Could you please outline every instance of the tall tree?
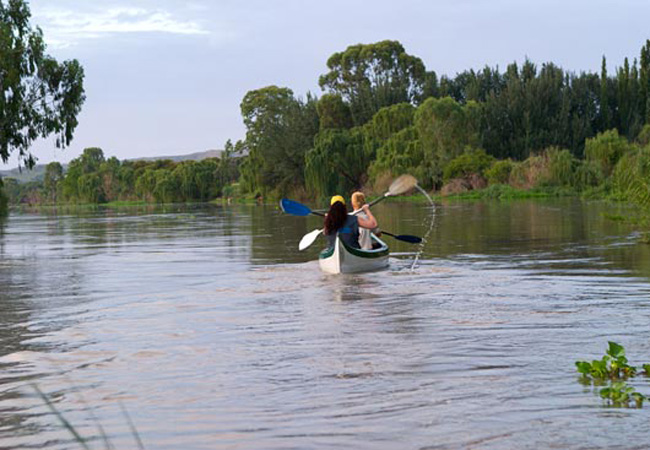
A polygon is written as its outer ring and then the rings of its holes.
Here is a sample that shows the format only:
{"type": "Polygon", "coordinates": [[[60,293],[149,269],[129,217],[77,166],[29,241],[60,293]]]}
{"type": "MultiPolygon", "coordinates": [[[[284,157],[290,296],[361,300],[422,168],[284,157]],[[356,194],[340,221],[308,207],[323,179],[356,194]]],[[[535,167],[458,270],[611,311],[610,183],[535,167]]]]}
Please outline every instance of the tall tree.
{"type": "Polygon", "coordinates": [[[606,58],[603,54],[601,66],[600,87],[600,98],[599,96],[600,110],[601,130],[606,130],[611,127],[612,117],[609,99],[608,87],[609,81],[607,71],[606,58]]]}
{"type": "Polygon", "coordinates": [[[58,162],[52,162],[46,165],[43,184],[44,182],[45,197],[52,203],[56,203],[58,199],[59,184],[63,178],[63,166],[58,162]]]}
{"type": "Polygon", "coordinates": [[[246,146],[250,152],[241,168],[245,188],[263,194],[274,190],[278,194],[284,194],[292,189],[304,186],[304,175],[305,153],[313,146],[313,140],[319,129],[319,125],[316,101],[312,96],[308,95],[305,101],[294,99],[291,89],[273,86],[247,92],[241,104],[241,111],[247,131],[246,136],[246,146]]]}
{"type": "Polygon", "coordinates": [[[35,163],[35,159],[28,149],[35,139],[55,134],[56,147],[68,146],[73,137],[73,133],[78,123],[77,118],[85,98],[83,83],[84,73],[82,67],[77,60],[71,60],[60,63],[45,53],[46,49],[41,30],[31,28],[29,21],[31,14],[27,3],[23,0],[0,0],[0,160],[6,162],[12,152],[17,151],[19,158],[30,169],[35,163]]]}
{"type": "Polygon", "coordinates": [[[361,44],[350,46],[344,51],[333,54],[327,61],[329,72],[320,77],[319,82],[321,88],[340,95],[350,106],[353,121],[356,126],[366,123],[382,107],[404,102],[414,103],[422,98],[426,81],[429,80],[428,89],[435,89],[431,75],[427,77],[425,67],[420,58],[407,54],[402,44],[397,41],[388,40],[370,44],[361,44]]]}
{"type": "Polygon", "coordinates": [[[439,183],[443,167],[450,161],[464,152],[467,147],[477,147],[479,143],[480,107],[476,102],[471,101],[463,106],[450,97],[440,99],[430,98],[417,108],[414,118],[414,123],[417,130],[424,157],[424,163],[428,168],[428,173],[431,178],[425,181],[427,185],[433,186],[439,183]]]}
{"type": "Polygon", "coordinates": [[[349,129],[353,126],[350,108],[343,100],[339,94],[325,94],[318,100],[317,107],[320,125],[320,130],[331,129],[349,129]]]}
{"type": "Polygon", "coordinates": [[[640,64],[640,110],[645,124],[650,124],[650,38],[641,49],[640,64]]]}

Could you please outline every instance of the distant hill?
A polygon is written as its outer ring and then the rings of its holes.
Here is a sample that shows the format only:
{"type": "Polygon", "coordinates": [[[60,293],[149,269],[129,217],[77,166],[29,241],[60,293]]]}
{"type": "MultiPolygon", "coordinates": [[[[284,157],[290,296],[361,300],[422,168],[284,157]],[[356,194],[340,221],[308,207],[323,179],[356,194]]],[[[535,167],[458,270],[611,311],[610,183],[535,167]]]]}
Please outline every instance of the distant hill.
{"type": "Polygon", "coordinates": [[[201,152],[197,152],[189,154],[172,156],[159,156],[151,157],[133,158],[129,160],[142,160],[146,161],[163,160],[171,160],[177,162],[191,160],[199,161],[208,158],[217,158],[221,156],[222,150],[211,149],[206,151],[201,152]]]}
{"type": "Polygon", "coordinates": [[[0,170],[0,178],[13,178],[17,179],[21,183],[25,183],[33,181],[38,181],[43,180],[45,172],[45,165],[36,165],[31,171],[25,168],[19,169],[17,168],[9,170],[0,170]]]}
{"type": "MultiPolygon", "coordinates": [[[[14,178],[23,183],[43,180],[45,172],[46,164],[37,164],[32,170],[15,168],[10,170],[0,170],[0,178],[14,178]]],[[[140,160],[149,161],[168,159],[177,162],[192,160],[198,161],[208,158],[220,157],[222,150],[211,149],[206,151],[182,155],[168,156],[162,156],[135,158],[128,159],[134,161],[140,160]]],[[[67,164],[63,164],[64,170],[67,170],[67,164]]]]}

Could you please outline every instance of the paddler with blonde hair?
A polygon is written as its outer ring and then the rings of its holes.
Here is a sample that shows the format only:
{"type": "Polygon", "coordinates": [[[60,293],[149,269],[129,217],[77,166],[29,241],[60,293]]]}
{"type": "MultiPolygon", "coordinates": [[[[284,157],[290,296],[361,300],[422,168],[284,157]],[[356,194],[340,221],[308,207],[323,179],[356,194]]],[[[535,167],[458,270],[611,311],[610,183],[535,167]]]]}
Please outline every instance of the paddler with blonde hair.
{"type": "Polygon", "coordinates": [[[373,246],[371,235],[373,233],[378,236],[381,234],[378,227],[377,222],[367,206],[365,196],[362,192],[357,191],[352,194],[351,199],[353,210],[362,210],[357,215],[359,218],[359,223],[363,220],[367,219],[371,216],[374,221],[374,226],[370,227],[364,227],[359,229],[359,236],[358,240],[360,248],[364,250],[372,250],[373,246]],[[367,208],[363,208],[365,205],[367,208]]]}

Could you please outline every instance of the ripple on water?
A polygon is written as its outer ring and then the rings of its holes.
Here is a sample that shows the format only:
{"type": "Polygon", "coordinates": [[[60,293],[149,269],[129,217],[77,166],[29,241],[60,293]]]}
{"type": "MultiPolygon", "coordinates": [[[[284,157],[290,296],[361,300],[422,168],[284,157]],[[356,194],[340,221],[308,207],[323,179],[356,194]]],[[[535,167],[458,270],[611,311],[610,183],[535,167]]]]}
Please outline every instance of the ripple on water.
{"type": "MultiPolygon", "coordinates": [[[[312,225],[263,208],[210,208],[144,214],[65,216],[12,215],[0,237],[0,271],[2,314],[0,361],[0,445],[9,448],[72,448],[75,444],[28,384],[35,381],[66,417],[86,435],[98,435],[92,411],[119,449],[134,443],[119,403],[126,405],[147,448],[482,448],[645,448],[649,427],[645,410],[605,409],[592,391],[577,382],[573,361],[600,357],[609,339],[623,343],[633,363],[646,362],[650,353],[647,331],[650,285],[642,273],[645,251],[629,241],[629,231],[599,223],[597,210],[562,218],[555,208],[545,210],[530,203],[438,206],[428,241],[419,251],[396,242],[388,270],[367,274],[331,276],[320,273],[314,253],[295,254],[295,243],[312,225]],[[575,216],[575,226],[563,225],[575,216]]],[[[383,205],[377,214],[397,208],[411,219],[391,223],[393,215],[383,214],[387,229],[422,235],[432,209],[406,205],[383,205]]],[[[638,390],[650,394],[650,379],[635,380],[638,390]]]]}

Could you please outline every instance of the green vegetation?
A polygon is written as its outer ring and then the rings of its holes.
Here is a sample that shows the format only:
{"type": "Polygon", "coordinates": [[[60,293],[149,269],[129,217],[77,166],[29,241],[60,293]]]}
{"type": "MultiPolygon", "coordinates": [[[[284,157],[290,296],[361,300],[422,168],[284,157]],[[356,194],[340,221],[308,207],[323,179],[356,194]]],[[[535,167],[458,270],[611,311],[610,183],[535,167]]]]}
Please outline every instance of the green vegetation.
{"type": "MultiPolygon", "coordinates": [[[[31,145],[36,139],[56,135],[55,143],[57,147],[65,147],[71,142],[77,123],[77,118],[85,99],[83,84],[84,70],[77,60],[71,60],[60,63],[46,53],[46,48],[40,28],[32,29],[29,21],[32,13],[24,0],[12,0],[7,2],[0,0],[0,161],[7,162],[12,153],[17,152],[20,160],[29,168],[34,166],[35,160],[29,151],[31,145]]],[[[0,215],[6,212],[6,203],[0,182],[0,215]]]]}
{"type": "Polygon", "coordinates": [[[324,95],[298,98],[289,87],[267,86],[249,91],[242,100],[241,111],[247,137],[228,147],[222,158],[190,163],[118,161],[114,158],[105,159],[98,149],[88,149],[64,171],[56,162],[47,168],[43,182],[18,186],[8,179],[6,189],[11,202],[48,203],[135,201],[159,202],[204,201],[220,197],[272,201],[284,195],[306,200],[364,188],[369,194],[383,192],[393,178],[404,173],[414,174],[423,188],[462,198],[515,198],[556,195],[581,195],[588,198],[611,198],[640,204],[639,211],[650,211],[650,39],[632,64],[627,60],[610,76],[604,57],[600,73],[570,73],[549,62],[538,67],[530,61],[509,64],[504,72],[489,67],[461,72],[454,77],[439,76],[395,40],[354,45],[332,55],[327,62],[328,71],[318,79],[324,95]]]}
{"type": "Polygon", "coordinates": [[[55,135],[57,148],[69,145],[78,122],[77,118],[85,99],[83,84],[84,72],[82,67],[76,59],[59,63],[52,57],[47,54],[42,32],[39,28],[33,29],[29,22],[31,13],[26,1],[20,0],[0,1],[0,130],[0,160],[5,162],[15,150],[27,167],[32,167],[36,162],[28,150],[35,139],[55,135]]]}
{"type": "Polygon", "coordinates": [[[4,184],[1,178],[0,179],[0,216],[4,215],[7,211],[7,207],[8,199],[3,189],[3,184],[4,184]]]}
{"type": "MultiPolygon", "coordinates": [[[[606,353],[600,360],[586,361],[576,361],[577,370],[582,376],[581,381],[587,384],[593,384],[597,386],[608,385],[599,390],[599,395],[610,405],[616,407],[629,407],[632,402],[638,408],[642,407],[643,403],[648,397],[635,391],[633,387],[627,385],[626,380],[635,377],[638,372],[637,368],[628,364],[628,360],[626,356],[624,347],[614,342],[609,341],[606,353]]],[[[643,364],[643,372],[646,376],[650,375],[650,364],[643,364]]]]}
{"type": "Polygon", "coordinates": [[[5,189],[12,203],[19,204],[135,204],[145,202],[156,202],[161,203],[207,201],[224,194],[228,185],[236,181],[239,176],[238,166],[240,158],[233,157],[235,150],[231,143],[227,142],[221,158],[209,158],[199,161],[184,161],[176,163],[169,160],[143,161],[120,161],[113,157],[106,160],[100,148],[86,148],[81,156],[71,161],[65,174],[61,165],[56,162],[47,164],[43,182],[19,183],[12,179],[5,179],[5,189]]]}
{"type": "Polygon", "coordinates": [[[427,70],[420,58],[409,54],[399,42],[389,41],[351,46],[328,59],[328,72],[319,78],[324,94],[318,101],[309,95],[305,101],[293,97],[290,89],[272,86],[249,92],[241,105],[248,134],[242,145],[251,151],[242,164],[241,192],[273,198],[284,195],[319,197],[360,188],[381,193],[392,178],[407,172],[416,176],[421,186],[432,191],[442,189],[443,195],[459,195],[489,187],[488,193],[477,195],[502,198],[509,185],[513,190],[554,191],[635,201],[642,199],[644,183],[641,159],[630,160],[630,154],[649,152],[650,138],[650,39],[641,50],[641,57],[630,64],[627,58],[612,76],[603,57],[601,73],[572,74],[550,63],[538,67],[530,61],[510,64],[504,73],[492,68],[465,71],[452,78],[427,70]],[[625,185],[615,183],[616,167],[623,162],[639,165],[639,176],[625,185]],[[293,163],[289,171],[279,162],[291,156],[293,163]],[[296,139],[284,145],[287,133],[296,139]]]}

